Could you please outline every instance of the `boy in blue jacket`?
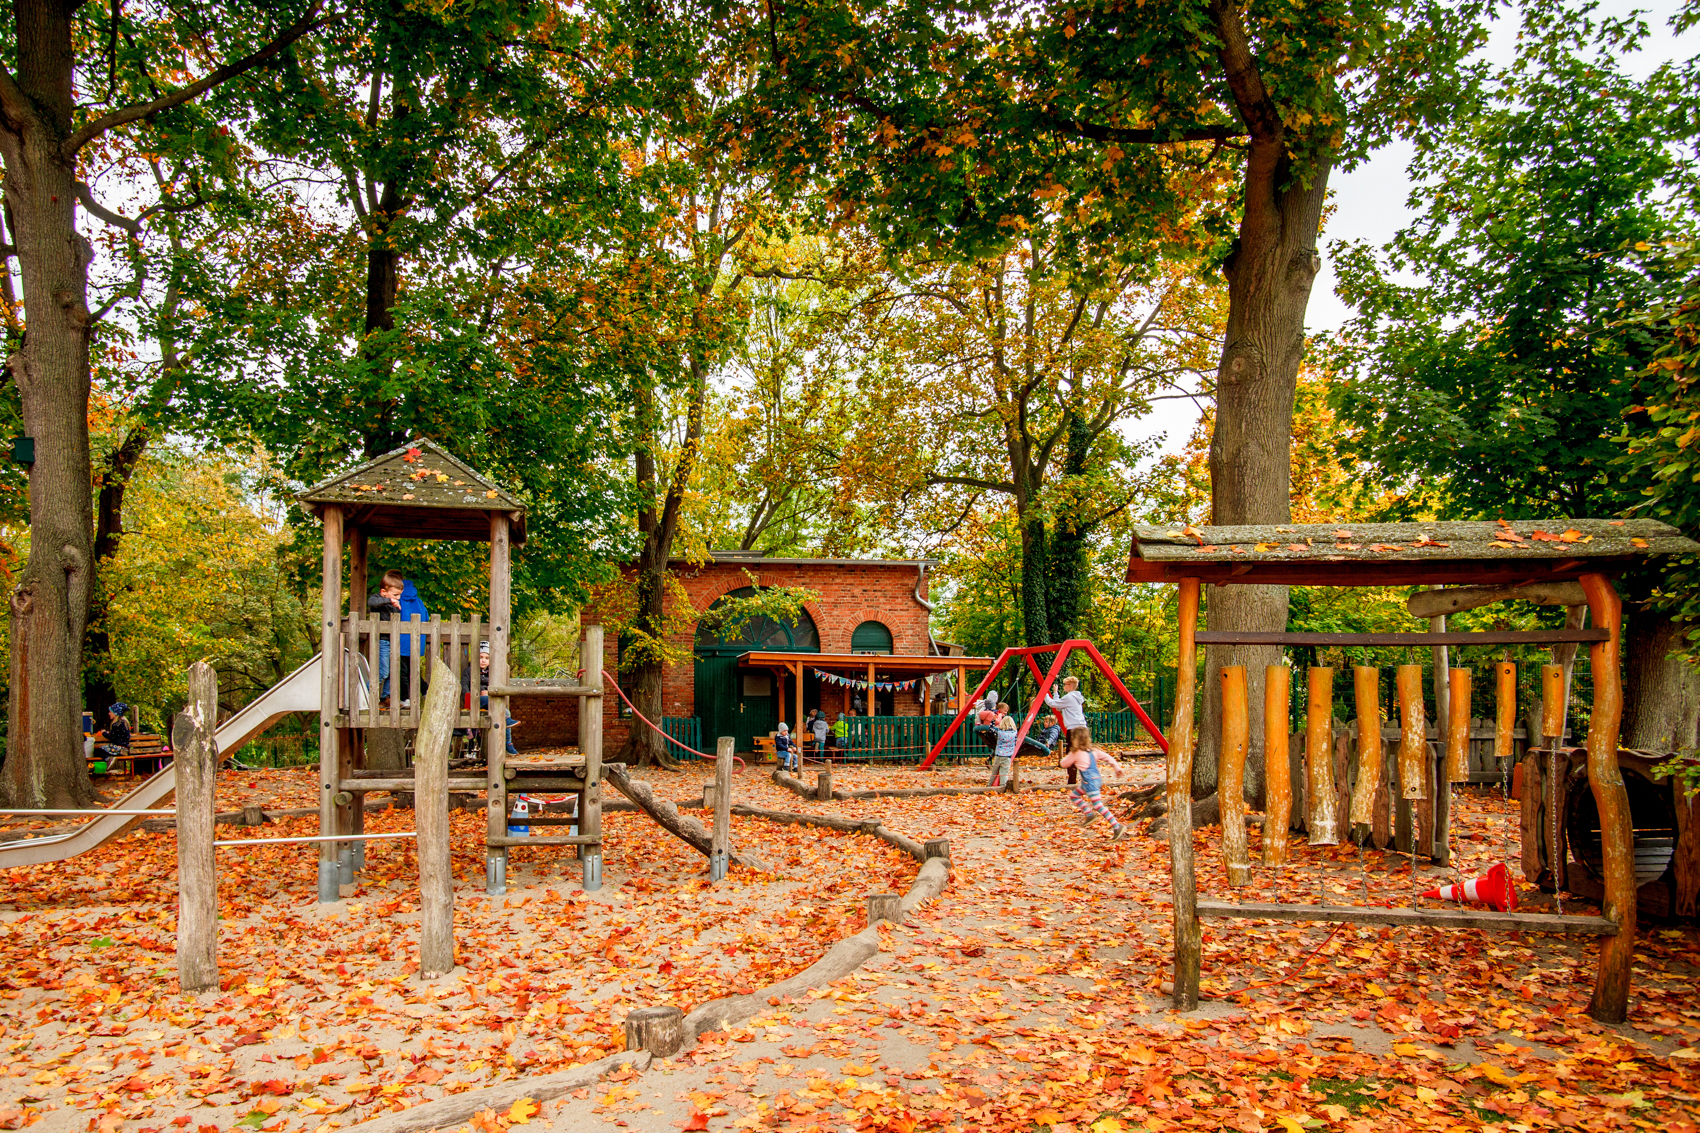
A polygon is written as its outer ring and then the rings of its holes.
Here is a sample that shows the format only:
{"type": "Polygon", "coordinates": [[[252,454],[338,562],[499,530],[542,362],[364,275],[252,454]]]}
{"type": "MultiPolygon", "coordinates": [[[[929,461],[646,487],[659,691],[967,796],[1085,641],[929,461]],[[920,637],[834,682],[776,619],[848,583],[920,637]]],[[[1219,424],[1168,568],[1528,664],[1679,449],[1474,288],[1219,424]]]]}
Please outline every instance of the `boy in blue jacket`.
{"type": "MultiPolygon", "coordinates": [[[[416,616],[424,623],[430,616],[413,583],[405,579],[399,570],[392,570],[384,572],[378,592],[368,598],[368,608],[381,622],[393,618],[405,621],[416,616]]],[[[403,708],[411,707],[409,697],[413,635],[407,634],[399,638],[400,665],[399,678],[403,708]]],[[[390,694],[389,683],[392,668],[389,636],[383,633],[379,640],[380,709],[387,709],[390,694]]]]}

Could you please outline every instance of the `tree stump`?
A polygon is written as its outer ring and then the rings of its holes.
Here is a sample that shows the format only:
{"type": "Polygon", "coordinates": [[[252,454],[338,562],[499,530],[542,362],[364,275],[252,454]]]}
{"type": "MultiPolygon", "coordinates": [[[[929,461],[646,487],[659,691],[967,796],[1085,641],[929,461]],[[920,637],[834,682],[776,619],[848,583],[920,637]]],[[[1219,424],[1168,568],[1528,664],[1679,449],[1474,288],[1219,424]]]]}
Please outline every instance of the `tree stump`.
{"type": "Polygon", "coordinates": [[[815,794],[816,801],[832,801],[832,779],[830,767],[818,772],[815,794]]]}
{"type": "Polygon", "coordinates": [[[943,858],[948,861],[950,857],[950,842],[948,838],[936,838],[925,841],[923,849],[924,860],[929,860],[933,858],[943,858]]]}
{"type": "Polygon", "coordinates": [[[626,1050],[631,1051],[643,1050],[658,1058],[668,1058],[679,1052],[684,1042],[683,1014],[679,1008],[670,1006],[636,1008],[628,1014],[624,1022],[626,1050]]]}
{"type": "Polygon", "coordinates": [[[898,924],[902,922],[903,916],[900,908],[901,898],[899,894],[868,894],[867,899],[867,923],[870,927],[882,921],[898,924]]]}
{"type": "Polygon", "coordinates": [[[250,827],[264,825],[270,822],[263,809],[258,806],[244,806],[242,811],[243,817],[243,824],[250,827]]]}

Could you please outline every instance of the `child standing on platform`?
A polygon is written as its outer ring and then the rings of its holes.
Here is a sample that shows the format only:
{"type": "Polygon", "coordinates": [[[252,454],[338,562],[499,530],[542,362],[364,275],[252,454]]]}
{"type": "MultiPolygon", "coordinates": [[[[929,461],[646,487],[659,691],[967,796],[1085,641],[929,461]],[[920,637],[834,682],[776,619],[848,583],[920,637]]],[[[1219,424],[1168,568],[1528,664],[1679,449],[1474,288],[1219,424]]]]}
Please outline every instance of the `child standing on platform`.
{"type": "Polygon", "coordinates": [[[1081,750],[1071,751],[1063,758],[1063,766],[1079,768],[1079,781],[1070,792],[1070,802],[1080,814],[1082,825],[1089,825],[1100,817],[1109,819],[1111,823],[1111,841],[1120,840],[1128,836],[1127,828],[1104,803],[1102,797],[1102,777],[1099,765],[1100,758],[1115,769],[1118,780],[1124,772],[1119,762],[1105,751],[1095,748],[1081,750]]]}

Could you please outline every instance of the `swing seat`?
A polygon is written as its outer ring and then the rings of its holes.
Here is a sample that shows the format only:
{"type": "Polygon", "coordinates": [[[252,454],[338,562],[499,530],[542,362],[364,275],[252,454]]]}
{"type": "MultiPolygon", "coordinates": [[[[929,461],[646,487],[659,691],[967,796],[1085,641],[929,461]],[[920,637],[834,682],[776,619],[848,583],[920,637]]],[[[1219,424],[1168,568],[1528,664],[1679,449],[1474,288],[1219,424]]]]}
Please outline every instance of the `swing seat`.
{"type": "Polygon", "coordinates": [[[989,725],[981,725],[976,727],[975,731],[987,750],[995,752],[997,745],[997,739],[996,730],[989,725]]]}
{"type": "Polygon", "coordinates": [[[1198,900],[1197,917],[1217,919],[1264,919],[1294,922],[1339,922],[1383,925],[1481,929],[1491,931],[1614,936],[1620,931],[1616,921],[1597,915],[1573,916],[1514,912],[1508,913],[1472,908],[1396,908],[1198,900]]]}

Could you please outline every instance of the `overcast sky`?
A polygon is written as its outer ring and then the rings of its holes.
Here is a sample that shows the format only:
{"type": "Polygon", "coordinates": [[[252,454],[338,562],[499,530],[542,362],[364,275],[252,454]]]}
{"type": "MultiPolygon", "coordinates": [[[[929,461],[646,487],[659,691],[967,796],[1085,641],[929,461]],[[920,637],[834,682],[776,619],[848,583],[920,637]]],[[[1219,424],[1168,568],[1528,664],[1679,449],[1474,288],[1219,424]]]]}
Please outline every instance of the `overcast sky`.
{"type": "MultiPolygon", "coordinates": [[[[1412,147],[1401,141],[1375,152],[1369,160],[1350,172],[1336,172],[1330,179],[1336,209],[1323,236],[1323,270],[1316,280],[1307,311],[1307,328],[1313,332],[1337,329],[1354,314],[1334,293],[1335,281],[1330,243],[1361,241],[1385,245],[1415,215],[1408,204],[1412,188],[1407,169],[1412,147]]],[[[1669,20],[1682,6],[1679,0],[1653,0],[1643,3],[1602,0],[1600,13],[1643,12],[1652,32],[1643,51],[1622,61],[1625,72],[1644,77],[1666,61],[1700,56],[1700,31],[1692,30],[1679,37],[1671,32],[1669,20]]],[[[1142,433],[1166,432],[1165,452],[1181,449],[1197,421],[1197,412],[1189,401],[1159,401],[1145,421],[1142,433]]],[[[1517,25],[1514,19],[1500,19],[1482,55],[1498,63],[1510,63],[1515,55],[1517,25]]]]}

